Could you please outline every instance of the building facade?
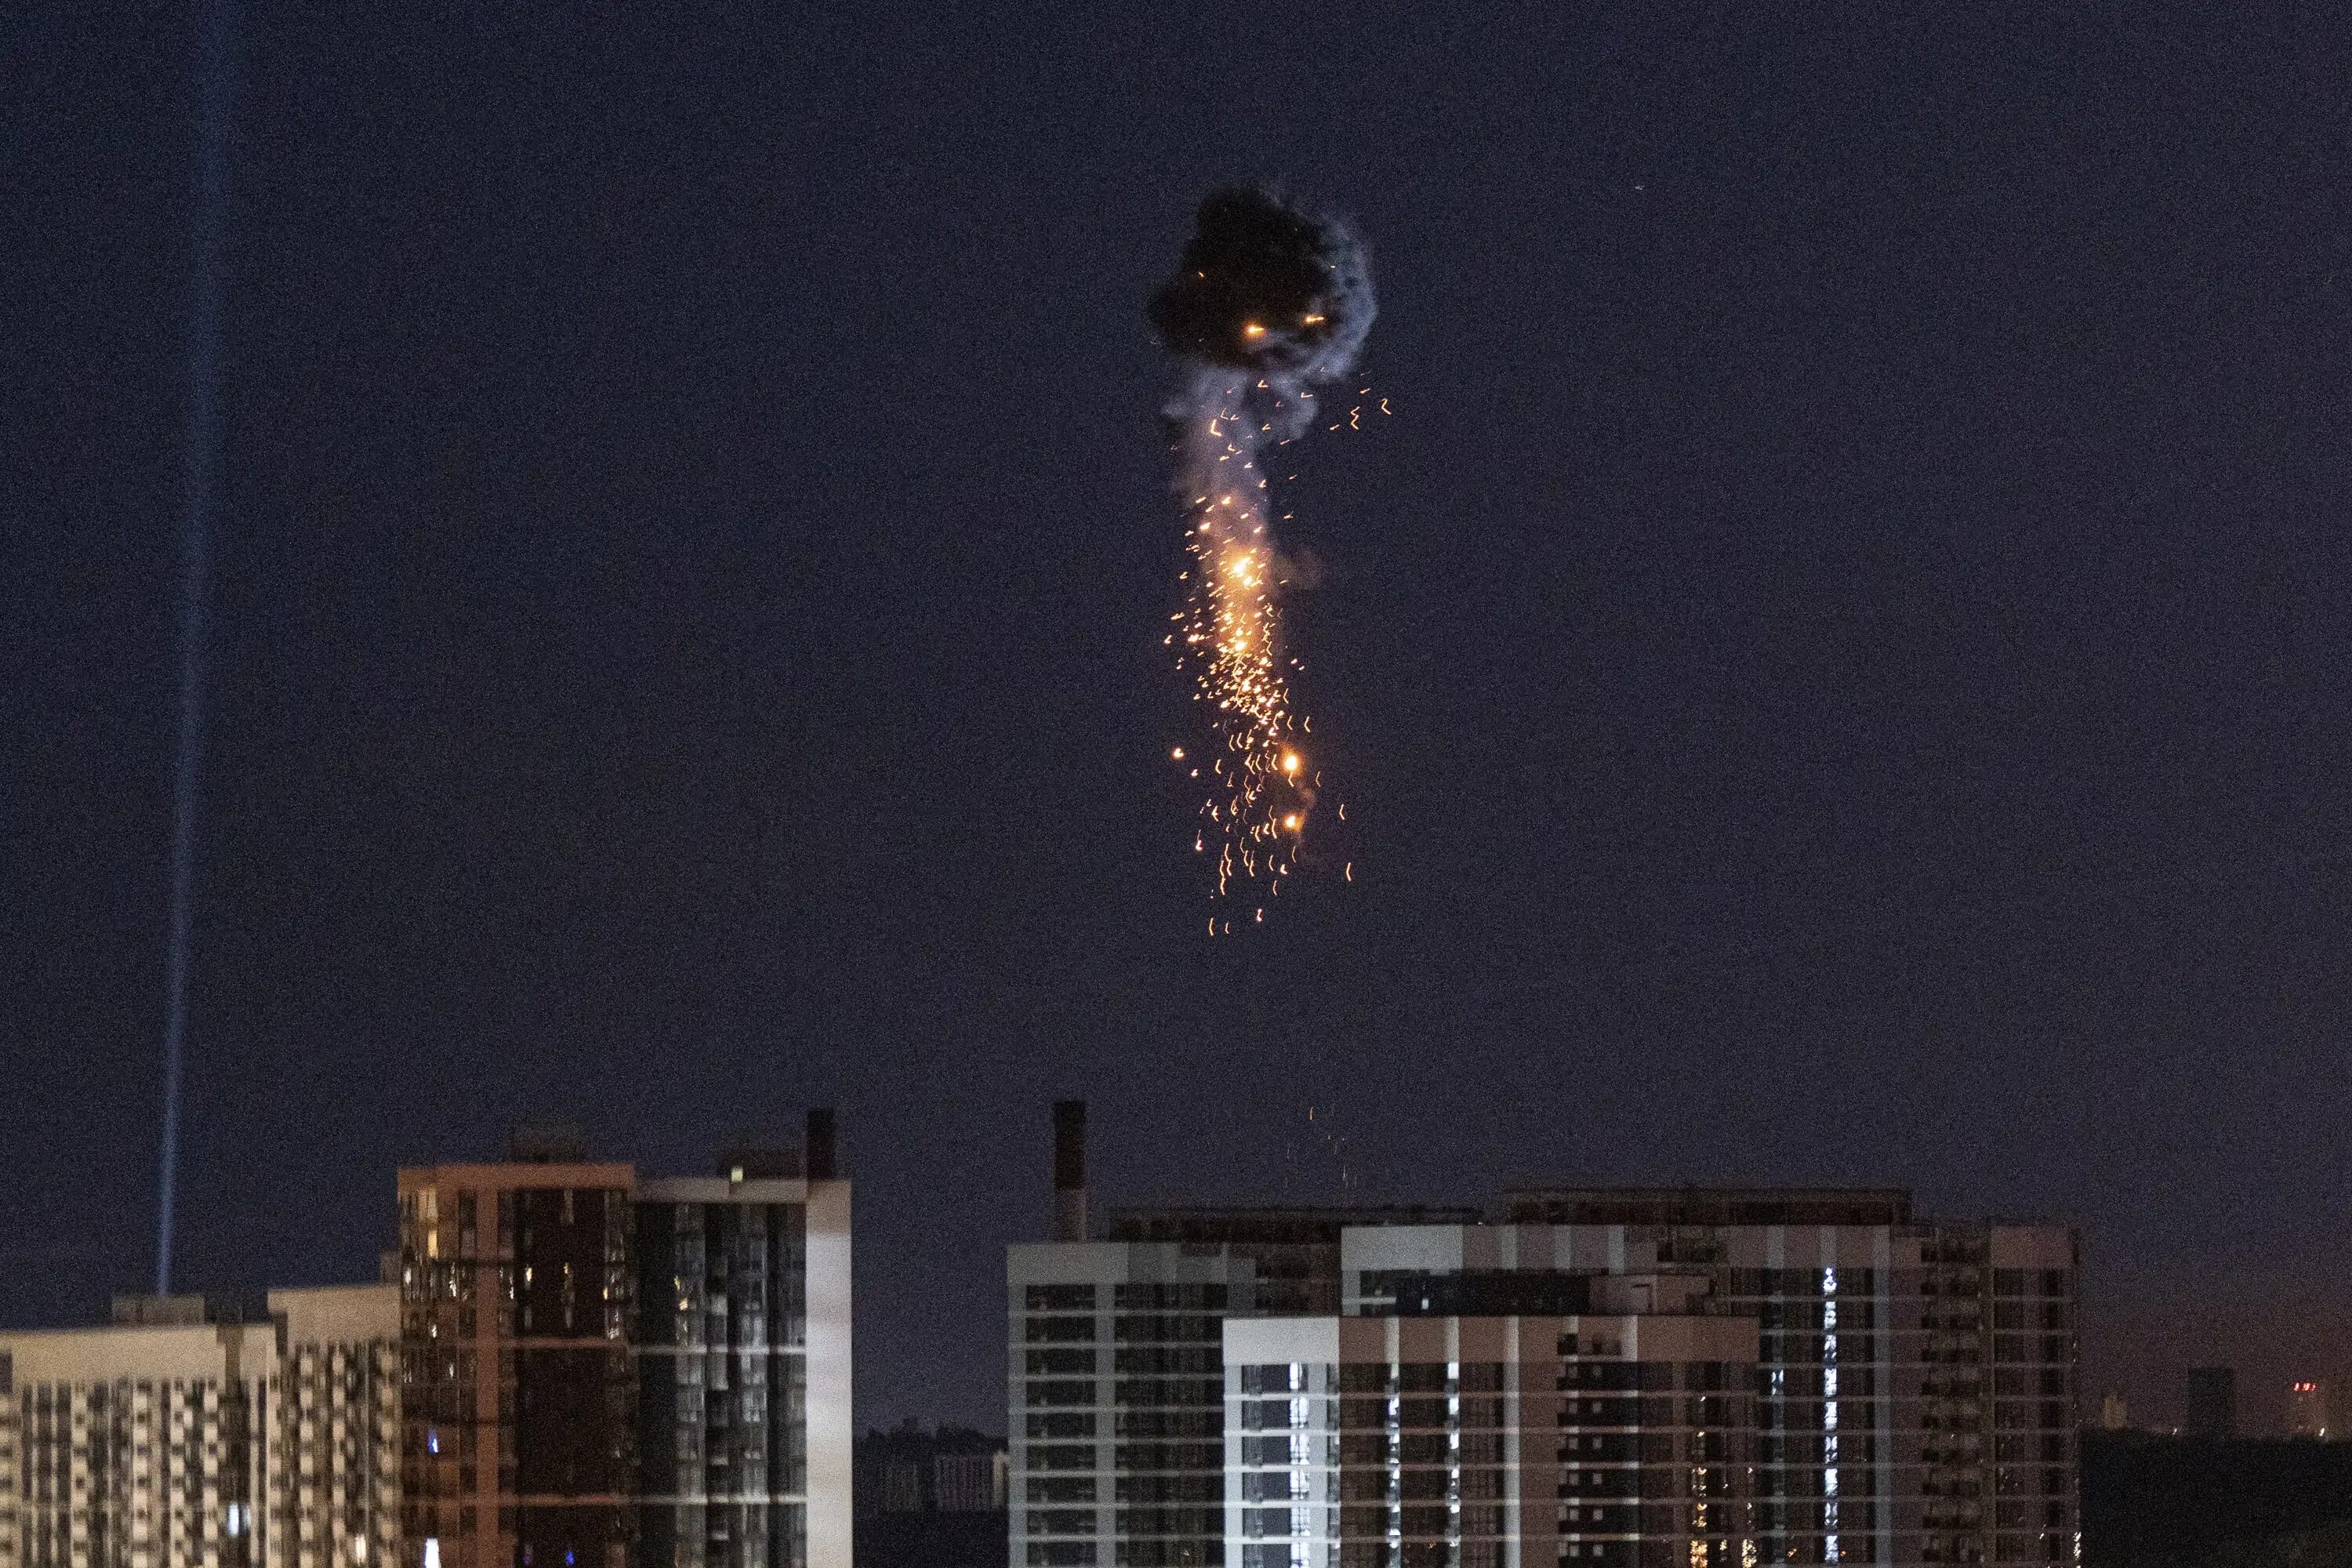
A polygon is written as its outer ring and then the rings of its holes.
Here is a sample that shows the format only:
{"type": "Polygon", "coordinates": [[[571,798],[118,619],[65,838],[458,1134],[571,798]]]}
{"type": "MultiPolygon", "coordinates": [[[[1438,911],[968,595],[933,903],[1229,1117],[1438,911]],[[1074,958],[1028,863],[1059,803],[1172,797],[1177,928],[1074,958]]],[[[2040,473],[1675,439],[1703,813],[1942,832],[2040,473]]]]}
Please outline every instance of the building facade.
{"type": "Polygon", "coordinates": [[[1175,1245],[1074,1242],[1013,1248],[1009,1263],[1011,1400],[1009,1533],[1013,1563],[1037,1568],[1202,1568],[1221,1561],[1223,1529],[1222,1319],[1255,1300],[1253,1264],[1223,1249],[1187,1250],[1175,1245]]]}
{"type": "Polygon", "coordinates": [[[627,1339],[634,1276],[628,1239],[633,1167],[549,1154],[503,1164],[441,1165],[398,1173],[403,1297],[404,1461],[408,1563],[415,1568],[626,1568],[634,1485],[632,1365],[627,1339]]]}
{"type": "Polygon", "coordinates": [[[1012,1247],[1008,1259],[1011,1568],[1549,1568],[1582,1559],[1634,1563],[2073,1563],[2080,1558],[2075,1235],[2063,1225],[1917,1221],[1906,1193],[1888,1190],[1540,1189],[1509,1194],[1494,1211],[1156,1209],[1115,1214],[1104,1241],[1069,1235],[1068,1216],[1087,1212],[1076,1162],[1056,1150],[1055,1242],[1012,1247]],[[1374,1538],[1371,1401],[1376,1340],[1397,1401],[1437,1377],[1430,1334],[1482,1348],[1412,1397],[1458,1399],[1501,1426],[1383,1428],[1380,1461],[1424,1491],[1376,1500],[1398,1510],[1374,1538]],[[1623,1352],[1588,1351],[1567,1318],[1620,1319],[1597,1342],[1632,1344],[1701,1318],[1708,1353],[1664,1356],[1652,1371],[1623,1352]],[[1425,1496],[1439,1435],[1446,1447],[1498,1436],[1508,1460],[1470,1467],[1470,1491],[1425,1496]],[[1562,1399],[1586,1376],[1634,1380],[1598,1428],[1536,1397],[1547,1377],[1562,1399]],[[1279,1405],[1308,1456],[1275,1465],[1268,1420],[1279,1405]],[[1586,1441],[1622,1459],[1596,1468],[1578,1449],[1586,1441]],[[1439,1502],[1465,1519],[1437,1533],[1439,1502]]]}
{"type": "Polygon", "coordinates": [[[0,1335],[0,1565],[10,1568],[309,1568],[392,1562],[399,1547],[398,1292],[389,1286],[271,1292],[263,1313],[212,1310],[194,1297],[137,1300],[116,1327],[0,1335]]]}
{"type": "Polygon", "coordinates": [[[1350,1222],[1443,1218],[1457,1211],[1188,1209],[1127,1210],[1111,1216],[1112,1239],[1014,1246],[1008,1254],[1010,1556],[1016,1568],[1213,1568],[1225,1561],[1223,1324],[1228,1316],[1334,1311],[1339,1299],[1340,1237],[1350,1222]]]}
{"type": "Polygon", "coordinates": [[[269,1561],[291,1568],[359,1568],[396,1563],[401,1541],[401,1435],[400,1297],[397,1286],[387,1284],[272,1291],[266,1303],[281,1333],[277,1381],[267,1426],[268,1538],[273,1544],[269,1561]]]}
{"type": "Polygon", "coordinates": [[[1002,1439],[976,1430],[949,1426],[925,1430],[911,1420],[896,1431],[869,1430],[856,1444],[856,1514],[861,1520],[883,1514],[1001,1513],[1006,1509],[1007,1447],[1002,1439]]]}
{"type": "Polygon", "coordinates": [[[1505,1222],[1482,1226],[1350,1232],[1343,1268],[1350,1310],[1381,1311],[1402,1279],[1453,1273],[1696,1274],[1709,1284],[1702,1311],[1753,1320],[1758,1331],[1756,1531],[1765,1561],[1807,1563],[2074,1563],[2079,1552],[2074,1233],[2065,1226],[1987,1223],[1935,1226],[1914,1221],[1907,1194],[1880,1191],[1561,1190],[1517,1194],[1504,1205],[1505,1222]]]}
{"type": "Polygon", "coordinates": [[[640,1179],[630,1164],[588,1162],[572,1139],[522,1137],[510,1163],[413,1169],[400,1173],[408,1562],[411,1568],[848,1568],[851,1552],[849,1187],[832,1176],[829,1122],[811,1161],[798,1152],[730,1151],[713,1178],[640,1179]]]}
{"type": "Polygon", "coordinates": [[[1587,1563],[1607,1568],[1752,1568],[1759,1562],[1754,1499],[1756,1327],[1748,1320],[1680,1310],[1617,1312],[1605,1287],[1587,1304],[1602,1310],[1559,1316],[1412,1315],[1229,1320],[1224,1328],[1227,1397],[1227,1540],[1237,1568],[1529,1568],[1587,1563]]]}
{"type": "Polygon", "coordinates": [[[635,1205],[640,1321],[635,1345],[639,1468],[639,1562],[668,1568],[811,1563],[813,1526],[832,1561],[847,1563],[848,1437],[847,1204],[844,1183],[810,1183],[774,1169],[744,1171],[740,1161],[722,1177],[641,1182],[635,1205]]]}

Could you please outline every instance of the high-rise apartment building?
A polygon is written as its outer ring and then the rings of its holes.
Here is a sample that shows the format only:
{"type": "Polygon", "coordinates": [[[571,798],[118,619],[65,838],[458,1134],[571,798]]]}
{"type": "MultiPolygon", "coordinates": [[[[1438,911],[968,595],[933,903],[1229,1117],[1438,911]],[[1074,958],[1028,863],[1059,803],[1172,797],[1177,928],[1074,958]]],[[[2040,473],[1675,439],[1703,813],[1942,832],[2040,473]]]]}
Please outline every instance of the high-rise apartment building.
{"type": "Polygon", "coordinates": [[[1053,1243],[1012,1247],[1008,1260],[1010,1556],[1014,1568],[1210,1568],[1224,1561],[1224,1380],[1221,1334],[1228,1314],[1335,1311],[1339,1297],[1339,1236],[1348,1225],[1466,1218],[1460,1210],[1159,1208],[1114,1212],[1106,1240],[1088,1240],[1083,1108],[1071,1100],[1056,1105],[1053,1243]]]}
{"type": "Polygon", "coordinates": [[[1115,1215],[1109,1239],[1013,1247],[1009,1261],[1013,1504],[1011,1568],[1537,1568],[1584,1559],[1650,1564],[2072,1563],[2078,1555],[2074,1236],[2063,1225],[1922,1223],[1898,1190],[1557,1190],[1513,1194],[1485,1221],[1473,1212],[1150,1210],[1115,1215]],[[1454,1426],[1370,1429],[1377,1396],[1402,1401],[1415,1395],[1471,1402],[1454,1426]],[[1507,1454],[1433,1499],[1434,1456],[1501,1430],[1507,1454]],[[1634,1398],[1592,1408],[1538,1401],[1590,1376],[1631,1380],[1634,1398]],[[1272,1419],[1280,1392],[1307,1455],[1274,1465],[1273,1432],[1228,1418],[1272,1419]],[[1697,1333],[1650,1370],[1591,1371],[1697,1333]],[[1223,1411],[1202,1407],[1202,1388],[1213,1342],[1223,1411]],[[1213,1435],[1224,1458],[1214,1493],[1200,1461],[1213,1435]],[[1225,1518],[1217,1541],[1205,1535],[1202,1510],[1213,1495],[1225,1518]],[[1480,1352],[1436,1362],[1430,1334],[1480,1352]],[[1586,1315],[1616,1321],[1590,1337],[1563,1323],[1586,1315]],[[1437,1504],[1465,1519],[1438,1531],[1437,1504]]]}
{"type": "Polygon", "coordinates": [[[728,1154],[719,1177],[640,1181],[635,1204],[639,1322],[634,1343],[640,1484],[637,1562],[664,1568],[834,1562],[846,1568],[850,1466],[847,1204],[845,1184],[800,1180],[797,1163],[751,1150],[728,1154]]]}
{"type": "Polygon", "coordinates": [[[2074,1234],[2063,1226],[1919,1223],[1900,1191],[1624,1190],[1529,1191],[1510,1197],[1497,1224],[1442,1229],[1350,1232],[1342,1266],[1349,1310],[1378,1313],[1426,1279],[1449,1276],[1696,1274],[1708,1283],[1699,1311],[1752,1320],[1757,1329],[1755,1530],[1764,1561],[1817,1563],[2073,1563],[2078,1549],[2074,1234]]]}
{"type": "Polygon", "coordinates": [[[510,1568],[529,1559],[533,1568],[625,1568],[634,1495],[634,1405],[628,1330],[635,1279],[629,1239],[633,1166],[587,1162],[574,1147],[519,1135],[512,1163],[404,1169],[397,1175],[404,1311],[404,1458],[409,1568],[510,1568]]]}
{"type": "Polygon", "coordinates": [[[846,1568],[850,1559],[849,1187],[834,1174],[830,1117],[814,1112],[806,1151],[730,1150],[712,1178],[640,1179],[631,1164],[589,1162],[575,1137],[521,1133],[509,1163],[406,1169],[399,1175],[410,1568],[846,1568]]]}
{"type": "Polygon", "coordinates": [[[398,1290],[384,1286],[271,1291],[259,1313],[185,1298],[126,1298],[112,1328],[0,1334],[0,1568],[343,1568],[392,1562],[399,1545],[398,1290]]]}
{"type": "Polygon", "coordinates": [[[1754,1486],[1756,1329],[1752,1320],[1690,1311],[1704,1280],[1580,1280],[1541,1303],[1520,1292],[1473,1291],[1401,1301],[1398,1316],[1230,1319],[1225,1324],[1228,1553],[1240,1568],[1495,1568],[1534,1563],[1736,1568],[1757,1560],[1754,1486]]]}
{"type": "Polygon", "coordinates": [[[400,1543],[401,1392],[399,1288],[386,1284],[272,1291],[266,1301],[279,1339],[276,1390],[268,1406],[268,1518],[272,1563],[298,1568],[383,1568],[396,1561],[400,1543]]]}

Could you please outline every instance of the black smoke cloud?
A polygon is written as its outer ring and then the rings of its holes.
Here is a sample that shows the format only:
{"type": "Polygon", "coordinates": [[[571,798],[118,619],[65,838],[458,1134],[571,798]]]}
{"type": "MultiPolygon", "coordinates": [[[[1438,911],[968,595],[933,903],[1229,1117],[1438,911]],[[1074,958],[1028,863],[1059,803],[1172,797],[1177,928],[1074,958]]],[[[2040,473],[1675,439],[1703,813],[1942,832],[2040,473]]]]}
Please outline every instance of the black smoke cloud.
{"type": "Polygon", "coordinates": [[[1297,391],[1348,374],[1370,328],[1375,303],[1365,250],[1350,228],[1339,218],[1307,212],[1261,188],[1237,187],[1214,191],[1202,201],[1177,272],[1150,300],[1149,319],[1168,349],[1190,362],[1280,379],[1297,391]]]}

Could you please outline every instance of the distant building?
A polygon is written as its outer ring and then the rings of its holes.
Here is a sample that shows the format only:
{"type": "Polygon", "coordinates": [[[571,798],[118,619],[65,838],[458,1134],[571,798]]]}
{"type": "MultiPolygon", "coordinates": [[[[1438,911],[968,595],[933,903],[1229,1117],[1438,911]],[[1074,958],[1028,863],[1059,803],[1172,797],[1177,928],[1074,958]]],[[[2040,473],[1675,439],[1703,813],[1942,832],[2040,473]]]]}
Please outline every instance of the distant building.
{"type": "Polygon", "coordinates": [[[121,1299],[112,1328],[0,1334],[0,1568],[344,1568],[393,1562],[399,1547],[399,1293],[392,1285],[272,1291],[255,1310],[191,1297],[121,1299]]]}
{"type": "Polygon", "coordinates": [[[2185,1436],[2227,1439],[2236,1435],[2236,1395],[2234,1369],[2224,1367],[2192,1368],[2187,1374],[2185,1436]]]}
{"type": "Polygon", "coordinates": [[[1007,1505],[1008,1452],[1002,1439],[988,1439],[989,1447],[983,1451],[941,1454],[935,1462],[933,1471],[937,1511],[944,1513],[986,1513],[1005,1511],[1007,1505]]]}
{"type": "Polygon", "coordinates": [[[859,1568],[1003,1568],[1007,1516],[1007,1450],[1003,1438],[950,1426],[929,1432],[910,1423],[894,1432],[869,1431],[856,1445],[856,1552],[859,1568]]]}
{"type": "Polygon", "coordinates": [[[856,1445],[856,1506],[859,1518],[884,1513],[985,1513],[1002,1511],[1006,1508],[1007,1450],[1003,1439],[967,1428],[946,1426],[926,1431],[911,1421],[894,1432],[869,1431],[856,1445]]]}
{"type": "Polygon", "coordinates": [[[1056,1150],[1055,1242],[1012,1247],[1008,1258],[1013,1491],[1009,1568],[1567,1568],[1584,1563],[1754,1568],[1758,1563],[2071,1563],[2077,1553],[2076,1237],[2062,1225],[1920,1222],[1904,1192],[1881,1190],[1545,1189],[1513,1194],[1494,1211],[1169,1208],[1115,1212],[1104,1241],[1072,1235],[1066,1217],[1087,1211],[1067,1149],[1056,1150]],[[1502,1459],[1454,1461],[1500,1434],[1502,1459]]]}
{"type": "Polygon", "coordinates": [[[850,1191],[835,1174],[831,1118],[815,1111],[805,1150],[729,1149],[712,1178],[641,1179],[630,1164],[590,1163],[573,1134],[520,1133],[509,1163],[405,1169],[399,1175],[408,1468],[407,1568],[624,1568],[634,1560],[672,1568],[850,1568],[850,1191]]]}
{"type": "Polygon", "coordinates": [[[2286,1411],[2286,1431],[2291,1437],[2323,1440],[2333,1437],[2329,1384],[2316,1379],[2300,1379],[2290,1383],[2286,1411]]]}
{"type": "Polygon", "coordinates": [[[2103,1395],[2098,1426],[2102,1431],[2117,1432],[2130,1429],[2131,1422],[2127,1403],[2120,1392],[2111,1390],[2103,1395]]]}

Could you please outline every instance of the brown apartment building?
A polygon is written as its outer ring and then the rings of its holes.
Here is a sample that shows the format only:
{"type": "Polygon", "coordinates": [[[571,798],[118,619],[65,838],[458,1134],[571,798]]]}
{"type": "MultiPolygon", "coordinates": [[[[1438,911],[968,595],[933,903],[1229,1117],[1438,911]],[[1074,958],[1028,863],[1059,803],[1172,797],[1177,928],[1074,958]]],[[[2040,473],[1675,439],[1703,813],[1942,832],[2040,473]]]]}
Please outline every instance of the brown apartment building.
{"type": "Polygon", "coordinates": [[[620,1568],[648,1562],[672,1568],[848,1568],[850,1530],[849,1188],[832,1173],[830,1121],[814,1118],[809,1151],[730,1151],[709,1178],[646,1178],[626,1163],[592,1162],[571,1137],[521,1134],[507,1163],[436,1165],[400,1173],[405,1556],[410,1568],[620,1568]]]}

